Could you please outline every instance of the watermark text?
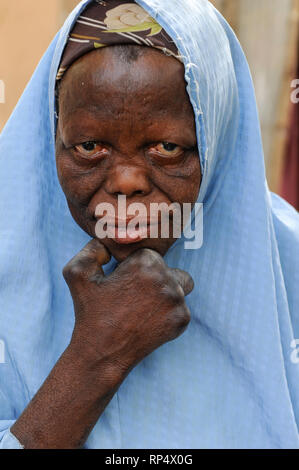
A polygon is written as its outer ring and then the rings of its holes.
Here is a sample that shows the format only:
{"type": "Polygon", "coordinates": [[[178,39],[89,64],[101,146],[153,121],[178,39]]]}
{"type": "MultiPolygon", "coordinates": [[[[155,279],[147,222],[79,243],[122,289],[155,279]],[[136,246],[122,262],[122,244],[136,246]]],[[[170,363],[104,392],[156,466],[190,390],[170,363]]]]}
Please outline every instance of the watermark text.
{"type": "Polygon", "coordinates": [[[0,339],[0,364],[4,364],[5,362],[5,345],[4,341],[0,339]]]}
{"type": "Polygon", "coordinates": [[[5,103],[5,84],[3,80],[0,80],[0,102],[1,104],[5,103]]]}
{"type": "Polygon", "coordinates": [[[299,79],[294,79],[291,83],[291,88],[294,88],[294,90],[291,94],[291,99],[292,103],[297,104],[299,103],[299,79]]]}
{"type": "Polygon", "coordinates": [[[293,350],[290,357],[292,363],[295,364],[299,364],[299,339],[295,339],[293,340],[292,340],[290,345],[293,350]]]}
{"type": "Polygon", "coordinates": [[[143,239],[155,239],[159,238],[166,239],[172,238],[177,239],[184,235],[185,239],[184,245],[185,249],[199,249],[203,243],[203,203],[197,203],[193,205],[189,203],[180,204],[176,202],[169,204],[165,202],[157,203],[150,203],[148,207],[143,203],[135,203],[127,204],[127,199],[125,195],[118,195],[117,207],[109,203],[101,203],[97,205],[95,212],[95,218],[98,220],[96,226],[95,231],[97,238],[101,239],[110,238],[122,243],[131,243],[140,241],[143,239]]]}

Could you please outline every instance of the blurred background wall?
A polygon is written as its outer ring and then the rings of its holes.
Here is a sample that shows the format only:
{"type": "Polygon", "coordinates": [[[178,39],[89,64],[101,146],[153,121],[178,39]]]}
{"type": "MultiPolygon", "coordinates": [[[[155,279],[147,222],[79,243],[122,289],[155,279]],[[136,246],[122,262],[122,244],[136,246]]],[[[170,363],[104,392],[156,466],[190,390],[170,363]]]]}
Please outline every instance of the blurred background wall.
{"type": "MultiPolygon", "coordinates": [[[[296,78],[298,60],[299,0],[212,0],[213,4],[219,9],[234,29],[245,51],[253,75],[261,122],[268,182],[271,190],[280,193],[282,186],[282,177],[284,170],[286,150],[290,125],[291,81],[296,78]]],[[[5,124],[42,55],[60,26],[68,14],[78,2],[78,0],[20,0],[12,2],[8,0],[0,0],[0,131],[5,124]],[[15,33],[20,30],[20,37],[15,33]]]]}
{"type": "MultiPolygon", "coordinates": [[[[284,175],[284,169],[286,165],[286,151],[291,126],[292,105],[290,97],[292,92],[291,83],[297,76],[299,40],[299,0],[212,0],[213,4],[221,11],[233,28],[237,35],[243,48],[250,66],[254,82],[260,117],[264,148],[267,177],[270,189],[287,197],[282,185],[294,180],[290,175],[284,175]]],[[[291,202],[297,206],[299,202],[297,196],[291,202]]],[[[297,168],[299,163],[298,146],[297,148],[297,168]]],[[[297,192],[298,194],[299,172],[297,178],[297,192]]]]}

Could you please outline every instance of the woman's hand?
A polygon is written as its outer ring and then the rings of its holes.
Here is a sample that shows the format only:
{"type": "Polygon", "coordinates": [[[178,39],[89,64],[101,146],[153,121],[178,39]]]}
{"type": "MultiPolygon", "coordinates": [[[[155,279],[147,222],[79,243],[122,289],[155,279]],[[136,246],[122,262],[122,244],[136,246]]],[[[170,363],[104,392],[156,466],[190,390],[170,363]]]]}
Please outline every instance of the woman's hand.
{"type": "Polygon", "coordinates": [[[73,298],[76,320],[71,346],[77,349],[78,354],[87,355],[88,360],[101,363],[105,362],[125,376],[139,361],[163,344],[178,337],[186,328],[190,320],[190,314],[183,297],[193,290],[193,281],[189,274],[178,269],[170,269],[158,253],[149,249],[143,249],[136,252],[120,264],[113,273],[105,277],[101,266],[109,261],[109,254],[99,240],[94,239],[65,266],[63,273],[73,298]]]}
{"type": "Polygon", "coordinates": [[[189,323],[190,315],[184,301],[184,296],[193,290],[193,282],[190,276],[181,270],[168,268],[160,255],[149,249],[140,250],[123,261],[111,275],[105,277],[101,268],[109,259],[109,255],[103,245],[97,240],[93,240],[76,256],[68,263],[63,272],[73,298],[76,318],[75,326],[71,342],[60,358],[40,389],[11,429],[13,433],[25,448],[40,449],[74,449],[82,447],[92,429],[130,370],[147,355],[164,343],[173,339],[181,334],[189,323]]]}

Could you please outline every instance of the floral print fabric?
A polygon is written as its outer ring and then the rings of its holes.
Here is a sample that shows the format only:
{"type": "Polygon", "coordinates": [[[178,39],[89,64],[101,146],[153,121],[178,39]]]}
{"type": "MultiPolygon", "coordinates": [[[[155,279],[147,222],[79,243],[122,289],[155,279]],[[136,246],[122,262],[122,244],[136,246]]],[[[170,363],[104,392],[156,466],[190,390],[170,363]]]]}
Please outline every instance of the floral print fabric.
{"type": "Polygon", "coordinates": [[[108,46],[122,44],[131,44],[143,46],[152,47],[159,49],[167,55],[171,55],[180,60],[179,52],[174,42],[161,26],[140,6],[133,2],[125,3],[119,0],[114,0],[104,1],[99,0],[91,2],[89,6],[78,19],[70,34],[62,59],[56,80],[60,80],[70,65],[83,55],[95,49],[108,46]]]}

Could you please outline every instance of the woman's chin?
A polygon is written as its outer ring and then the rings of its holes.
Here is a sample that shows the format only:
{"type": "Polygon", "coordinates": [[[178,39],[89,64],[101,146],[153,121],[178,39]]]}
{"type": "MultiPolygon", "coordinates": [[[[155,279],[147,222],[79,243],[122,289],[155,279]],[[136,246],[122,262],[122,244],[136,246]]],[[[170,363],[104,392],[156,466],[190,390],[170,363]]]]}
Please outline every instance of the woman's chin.
{"type": "Polygon", "coordinates": [[[169,248],[173,244],[175,240],[163,239],[144,239],[137,241],[128,243],[124,243],[123,241],[111,239],[106,239],[100,240],[113,257],[119,262],[121,262],[138,250],[147,248],[158,252],[162,256],[164,256],[169,248]]]}

